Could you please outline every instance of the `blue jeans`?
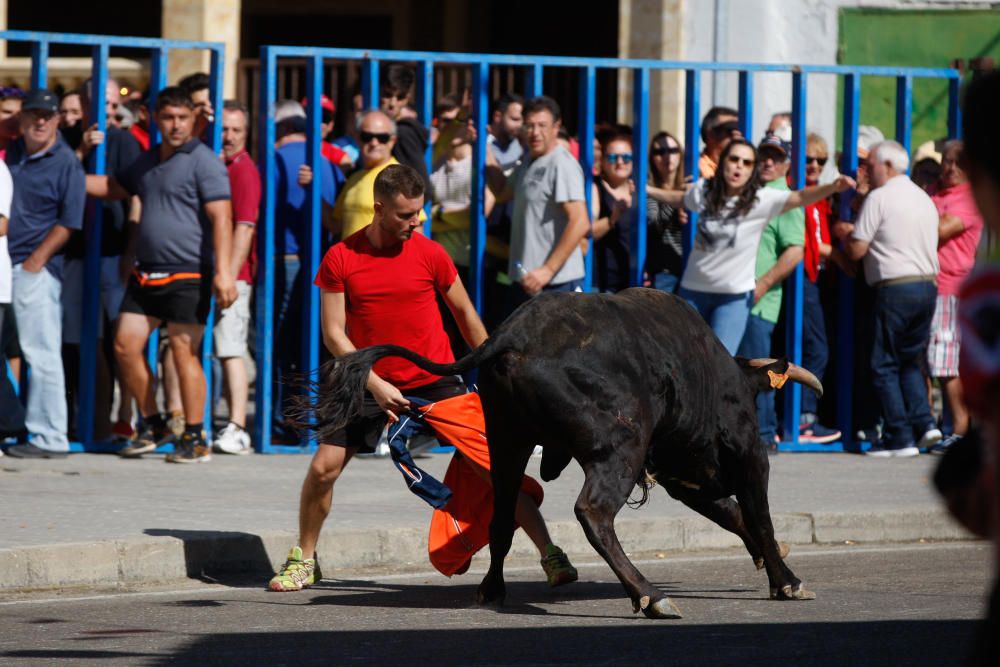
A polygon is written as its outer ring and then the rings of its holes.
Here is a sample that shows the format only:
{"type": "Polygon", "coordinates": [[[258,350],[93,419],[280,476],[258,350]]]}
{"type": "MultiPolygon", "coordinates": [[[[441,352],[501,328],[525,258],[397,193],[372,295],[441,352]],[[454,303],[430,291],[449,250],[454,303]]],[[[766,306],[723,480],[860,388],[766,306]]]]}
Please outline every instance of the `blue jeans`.
{"type": "MultiPolygon", "coordinates": [[[[763,358],[770,357],[771,351],[771,339],[775,324],[755,315],[750,315],[747,321],[745,332],[736,354],[749,358],[763,358]]],[[[775,391],[773,389],[766,391],[761,391],[756,396],[756,402],[759,430],[761,440],[768,444],[773,444],[777,429],[777,419],[775,409],[775,391]]]]}
{"type": "MultiPolygon", "coordinates": [[[[811,372],[822,381],[828,362],[829,353],[824,314],[820,299],[820,291],[818,285],[806,279],[803,283],[803,318],[802,363],[803,367],[811,372]]],[[[801,408],[802,413],[815,415],[818,411],[818,398],[814,392],[807,390],[802,391],[801,408]]]]}
{"type": "Polygon", "coordinates": [[[883,421],[883,441],[886,446],[911,446],[934,422],[930,409],[923,371],[935,307],[937,289],[932,281],[880,287],[876,290],[874,315],[875,325],[871,367],[874,387],[881,402],[883,421]]]}
{"type": "Polygon", "coordinates": [[[275,257],[274,312],[273,316],[274,346],[272,377],[272,420],[277,423],[283,419],[283,409],[285,402],[296,392],[284,383],[300,370],[304,330],[302,321],[303,309],[303,285],[305,277],[300,268],[300,260],[296,257],[275,257]]]}
{"type": "Polygon", "coordinates": [[[679,285],[680,279],[679,277],[666,271],[662,271],[653,275],[653,288],[669,293],[676,293],[679,285]]]}
{"type": "Polygon", "coordinates": [[[62,351],[62,305],[61,300],[62,284],[46,268],[37,273],[24,272],[22,264],[13,267],[13,302],[23,356],[31,371],[25,423],[31,443],[42,449],[64,452],[69,450],[67,432],[67,409],[62,351]]]}
{"type": "Polygon", "coordinates": [[[743,337],[752,304],[752,292],[733,294],[718,294],[690,290],[681,286],[678,295],[695,308],[712,329],[722,344],[731,355],[735,355],[743,337]]]}

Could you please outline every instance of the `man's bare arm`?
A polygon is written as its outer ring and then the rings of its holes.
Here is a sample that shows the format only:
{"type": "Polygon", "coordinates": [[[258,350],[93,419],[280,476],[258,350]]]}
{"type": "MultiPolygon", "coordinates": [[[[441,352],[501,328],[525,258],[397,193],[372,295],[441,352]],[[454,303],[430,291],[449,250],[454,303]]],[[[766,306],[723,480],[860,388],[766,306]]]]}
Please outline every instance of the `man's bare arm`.
{"type": "Polygon", "coordinates": [[[523,287],[528,294],[536,294],[549,283],[562,267],[573,251],[578,248],[580,242],[590,230],[590,226],[584,201],[571,201],[560,204],[567,216],[568,223],[556,245],[543,265],[529,272],[521,282],[523,287]]]}
{"type": "Polygon", "coordinates": [[[9,221],[7,217],[0,215],[0,237],[6,236],[8,232],[9,226],[9,221]]]}
{"type": "Polygon", "coordinates": [[[938,229],[939,239],[938,245],[942,245],[949,240],[960,234],[966,229],[961,219],[954,215],[946,213],[940,216],[938,229]]]}
{"type": "Polygon", "coordinates": [[[757,281],[753,297],[755,304],[773,287],[788,277],[803,258],[804,254],[804,246],[794,245],[785,249],[779,257],[776,263],[766,272],[757,281]]]}
{"type": "Polygon", "coordinates": [[[213,234],[213,246],[215,257],[215,275],[213,279],[213,288],[218,304],[222,308],[226,308],[235,301],[237,295],[234,276],[230,271],[232,259],[232,234],[231,207],[230,199],[211,201],[204,205],[205,212],[212,224],[213,234]]]}
{"type": "Polygon", "coordinates": [[[23,269],[31,273],[37,273],[43,269],[48,262],[68,241],[72,234],[71,230],[59,224],[55,224],[50,230],[41,243],[22,264],[23,269]]]}
{"type": "Polygon", "coordinates": [[[492,192],[496,199],[495,203],[501,204],[513,199],[514,194],[513,189],[511,184],[493,155],[491,150],[487,149],[486,153],[487,157],[484,174],[487,187],[492,192]]]}
{"type": "Polygon", "coordinates": [[[487,337],[486,329],[474,307],[468,294],[460,278],[456,278],[453,284],[444,294],[444,299],[456,322],[462,334],[463,338],[470,347],[474,349],[483,343],[487,337]]]}
{"type": "Polygon", "coordinates": [[[115,200],[120,200],[128,198],[131,194],[112,177],[104,175],[94,175],[88,174],[86,177],[86,191],[87,195],[100,199],[115,200]]]}

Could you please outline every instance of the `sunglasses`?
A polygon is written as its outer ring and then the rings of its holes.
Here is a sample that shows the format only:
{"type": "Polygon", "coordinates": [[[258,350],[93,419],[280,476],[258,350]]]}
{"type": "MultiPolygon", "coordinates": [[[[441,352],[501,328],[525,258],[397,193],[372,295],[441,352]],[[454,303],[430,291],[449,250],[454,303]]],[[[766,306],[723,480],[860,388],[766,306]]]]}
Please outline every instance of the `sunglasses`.
{"type": "Polygon", "coordinates": [[[826,157],[806,156],[805,160],[807,164],[815,163],[822,167],[827,163],[828,158],[826,157]]]}
{"type": "Polygon", "coordinates": [[[625,164],[631,164],[633,157],[633,153],[609,153],[605,156],[608,163],[615,163],[621,160],[625,164]]]}
{"type": "Polygon", "coordinates": [[[392,136],[390,133],[374,133],[362,131],[360,134],[360,138],[363,144],[366,144],[372,141],[373,139],[377,141],[381,144],[386,144],[391,140],[392,136]]]}
{"type": "Polygon", "coordinates": [[[742,163],[743,166],[748,168],[753,166],[756,161],[752,159],[740,158],[739,156],[731,155],[727,157],[730,163],[737,164],[742,163]]]}
{"type": "Polygon", "coordinates": [[[662,146],[658,146],[651,149],[651,154],[655,156],[669,155],[675,154],[679,154],[680,150],[679,147],[662,146]]]}

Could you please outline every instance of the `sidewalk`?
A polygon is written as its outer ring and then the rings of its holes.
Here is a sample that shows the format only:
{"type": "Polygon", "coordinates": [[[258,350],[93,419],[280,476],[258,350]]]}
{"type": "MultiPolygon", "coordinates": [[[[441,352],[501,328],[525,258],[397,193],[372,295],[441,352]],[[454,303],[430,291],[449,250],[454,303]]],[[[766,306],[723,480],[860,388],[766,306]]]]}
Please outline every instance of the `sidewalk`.
{"type": "MultiPolygon", "coordinates": [[[[296,540],[298,492],[309,461],[308,456],[215,456],[211,464],[165,465],[161,454],[128,461],[111,455],[81,454],[62,460],[0,459],[0,501],[5,509],[0,518],[0,591],[77,586],[125,586],[195,577],[269,572],[281,563],[296,540]]],[[[929,480],[937,460],[929,456],[882,460],[842,454],[782,455],[771,458],[770,501],[777,537],[790,544],[965,539],[970,536],[945,515],[929,480]]],[[[425,541],[432,509],[409,492],[390,459],[355,459],[337,485],[333,508],[318,550],[327,577],[335,577],[338,570],[416,565],[429,567],[425,541]]],[[[615,527],[627,552],[669,551],[738,546],[736,539],[655,488],[642,510],[622,509],[615,527]]],[[[558,480],[544,485],[546,498],[542,508],[556,542],[571,554],[595,556],[572,511],[584,474],[573,462],[558,480]]],[[[418,463],[441,480],[450,455],[434,455],[418,463]]],[[[533,557],[531,544],[519,532],[512,554],[533,557]]],[[[532,458],[527,471],[537,477],[539,458],[532,458]]],[[[485,548],[477,558],[489,559],[485,548]]]]}

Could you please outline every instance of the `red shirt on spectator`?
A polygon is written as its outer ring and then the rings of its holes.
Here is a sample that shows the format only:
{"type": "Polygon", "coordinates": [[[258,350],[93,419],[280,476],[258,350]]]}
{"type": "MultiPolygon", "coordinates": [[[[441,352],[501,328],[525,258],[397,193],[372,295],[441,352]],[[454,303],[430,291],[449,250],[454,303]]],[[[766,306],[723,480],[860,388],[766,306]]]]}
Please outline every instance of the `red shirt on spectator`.
{"type": "MultiPolygon", "coordinates": [[[[246,224],[256,227],[261,197],[261,182],[259,172],[248,152],[244,150],[225,160],[230,182],[234,227],[239,224],[246,224]]],[[[256,266],[256,234],[248,257],[235,279],[253,283],[256,266]]]]}
{"type": "Polygon", "coordinates": [[[331,143],[324,141],[321,145],[321,155],[334,165],[339,166],[347,154],[343,150],[331,143]]]}
{"type": "Polygon", "coordinates": [[[831,211],[829,201],[824,199],[805,207],[805,229],[804,268],[809,280],[814,283],[817,281],[821,264],[820,243],[830,245],[829,219],[831,211]]]}
{"type": "Polygon", "coordinates": [[[975,203],[970,183],[963,183],[950,188],[937,190],[931,197],[940,215],[950,214],[956,216],[963,222],[964,230],[939,246],[938,251],[939,266],[938,283],[938,293],[942,295],[958,295],[962,284],[974,266],[976,253],[983,228],[983,220],[975,203]]]}
{"type": "MultiPolygon", "coordinates": [[[[390,248],[375,249],[363,229],[329,249],[321,264],[314,283],[322,289],[346,294],[346,325],[349,338],[358,349],[380,344],[401,345],[437,363],[450,363],[454,361],[449,339],[444,330],[435,295],[447,291],[458,277],[455,266],[441,245],[419,234],[390,248]]],[[[373,369],[381,378],[401,389],[419,387],[435,381],[438,377],[420,369],[404,359],[389,357],[377,361],[373,369]]]]}
{"type": "Polygon", "coordinates": [[[128,130],[137,140],[144,151],[149,150],[149,133],[138,125],[138,123],[133,123],[128,130]]]}

